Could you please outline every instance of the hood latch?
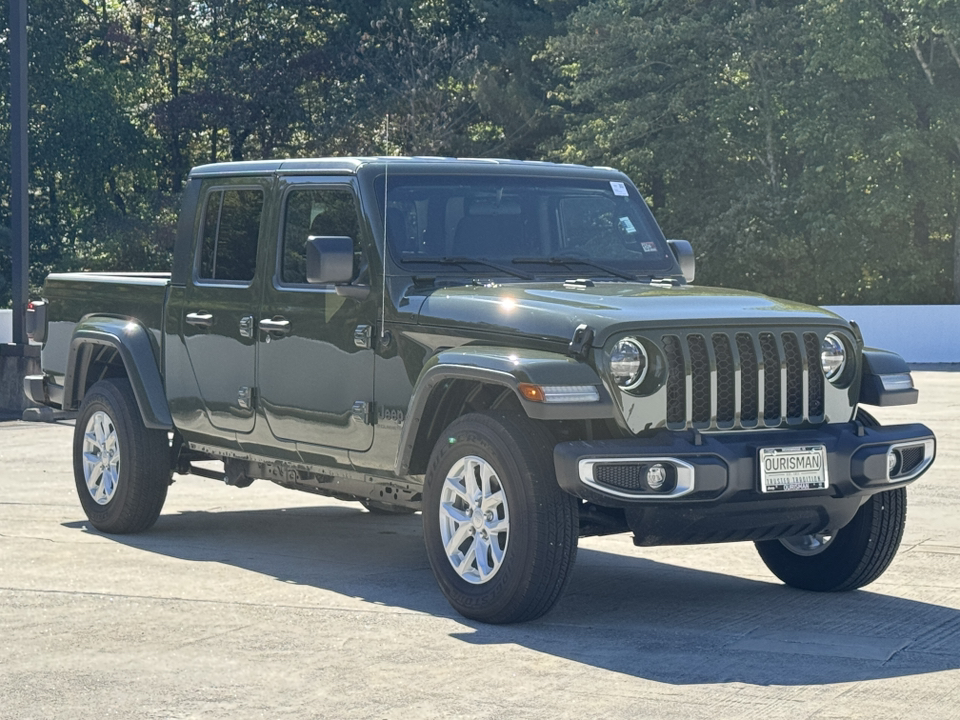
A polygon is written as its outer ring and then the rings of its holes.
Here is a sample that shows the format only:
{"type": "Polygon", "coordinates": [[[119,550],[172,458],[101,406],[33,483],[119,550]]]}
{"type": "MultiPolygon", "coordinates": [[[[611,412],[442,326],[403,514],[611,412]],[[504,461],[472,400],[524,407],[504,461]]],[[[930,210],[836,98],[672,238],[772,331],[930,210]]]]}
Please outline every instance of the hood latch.
{"type": "Polygon", "coordinates": [[[595,332],[588,324],[581,324],[576,329],[568,346],[567,354],[580,361],[584,361],[592,344],[595,332]]]}

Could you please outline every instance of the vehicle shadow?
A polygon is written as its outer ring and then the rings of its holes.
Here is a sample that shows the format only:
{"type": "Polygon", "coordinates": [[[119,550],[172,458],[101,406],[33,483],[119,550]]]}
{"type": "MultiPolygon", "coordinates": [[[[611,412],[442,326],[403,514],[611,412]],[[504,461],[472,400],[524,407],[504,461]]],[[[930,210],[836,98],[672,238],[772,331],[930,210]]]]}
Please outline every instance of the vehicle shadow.
{"type": "MultiPolygon", "coordinates": [[[[419,515],[392,517],[373,515],[358,508],[325,506],[236,512],[189,512],[162,516],[150,533],[128,536],[102,536],[127,546],[187,561],[224,563],[288,583],[319,588],[381,606],[391,606],[458,620],[465,629],[452,635],[466,643],[481,645],[517,645],[586,665],[675,685],[741,682],[754,685],[799,685],[828,684],[913,675],[960,668],[960,610],[866,591],[833,595],[796,591],[772,581],[763,582],[581,547],[569,589],[553,612],[540,620],[520,625],[491,626],[462,619],[444,600],[431,574],[423,547],[419,515]]],[[[65,523],[68,528],[99,534],[86,521],[65,523]]]]}

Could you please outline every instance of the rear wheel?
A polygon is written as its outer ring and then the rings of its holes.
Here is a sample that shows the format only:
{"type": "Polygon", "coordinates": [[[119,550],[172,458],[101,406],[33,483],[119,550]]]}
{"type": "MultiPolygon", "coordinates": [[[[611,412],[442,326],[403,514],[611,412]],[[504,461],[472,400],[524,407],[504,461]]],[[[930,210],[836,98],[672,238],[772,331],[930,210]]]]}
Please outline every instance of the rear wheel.
{"type": "Polygon", "coordinates": [[[109,379],[96,382],[85,395],[77,418],[74,437],[74,470],[76,486],[81,504],[92,525],[103,532],[122,534],[140,532],[152,526],[161,512],[169,483],[169,450],[166,431],[145,428],[128,379],[109,379]]]}
{"type": "Polygon", "coordinates": [[[555,478],[552,459],[553,440],[543,428],[525,417],[499,413],[466,415],[453,422],[436,443],[425,479],[422,514],[427,556],[442,591],[455,610],[469,618],[491,623],[508,623],[535,619],[550,610],[563,592],[576,556],[578,533],[578,501],[560,490],[555,478]]]}
{"type": "Polygon", "coordinates": [[[907,508],[905,487],[874,494],[862,505],[850,523],[832,534],[822,533],[768,541],[757,542],[756,546],[761,558],[774,575],[787,584],[797,588],[816,591],[845,591],[860,588],[879,578],[892,562],[902,540],[907,508]]]}

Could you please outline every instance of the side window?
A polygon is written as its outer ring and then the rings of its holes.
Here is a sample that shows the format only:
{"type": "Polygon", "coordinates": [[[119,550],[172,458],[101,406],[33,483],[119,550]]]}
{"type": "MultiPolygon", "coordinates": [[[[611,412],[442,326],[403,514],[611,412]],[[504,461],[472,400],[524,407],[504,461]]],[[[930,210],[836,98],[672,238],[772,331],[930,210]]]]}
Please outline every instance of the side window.
{"type": "Polygon", "coordinates": [[[281,253],[280,281],[284,284],[306,284],[306,241],[311,236],[344,236],[354,239],[355,256],[354,267],[355,276],[361,264],[362,254],[359,243],[360,229],[358,210],[354,194],[350,188],[342,187],[295,189],[287,195],[281,253]]]}
{"type": "Polygon", "coordinates": [[[213,191],[208,195],[205,206],[199,272],[200,279],[249,282],[255,275],[257,249],[264,201],[263,192],[258,189],[224,189],[213,191]]]}

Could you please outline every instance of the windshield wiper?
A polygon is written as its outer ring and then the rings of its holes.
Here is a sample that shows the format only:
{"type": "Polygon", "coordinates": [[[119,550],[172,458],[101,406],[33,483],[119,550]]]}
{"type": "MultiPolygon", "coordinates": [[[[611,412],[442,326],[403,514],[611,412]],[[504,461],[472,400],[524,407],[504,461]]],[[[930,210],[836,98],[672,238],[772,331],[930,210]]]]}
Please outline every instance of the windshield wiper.
{"type": "Polygon", "coordinates": [[[579,257],[565,256],[556,256],[558,257],[541,258],[531,257],[515,258],[513,262],[519,264],[533,264],[538,263],[552,265],[564,265],[579,264],[589,266],[619,278],[631,281],[635,281],[638,279],[636,275],[629,274],[611,266],[591,260],[579,257]]]}
{"type": "Polygon", "coordinates": [[[463,265],[470,263],[477,264],[495,269],[512,276],[527,280],[532,280],[533,276],[527,273],[510,267],[486,260],[462,256],[453,256],[449,257],[436,258],[402,257],[403,262],[415,262],[431,264],[452,264],[457,265],[466,270],[463,265]]]}

